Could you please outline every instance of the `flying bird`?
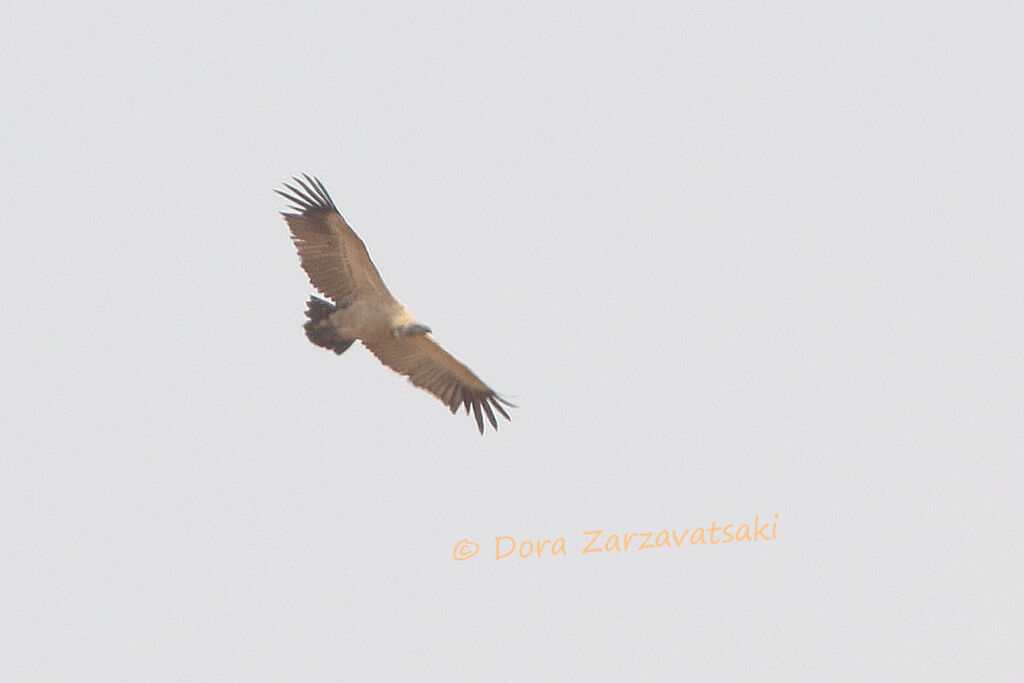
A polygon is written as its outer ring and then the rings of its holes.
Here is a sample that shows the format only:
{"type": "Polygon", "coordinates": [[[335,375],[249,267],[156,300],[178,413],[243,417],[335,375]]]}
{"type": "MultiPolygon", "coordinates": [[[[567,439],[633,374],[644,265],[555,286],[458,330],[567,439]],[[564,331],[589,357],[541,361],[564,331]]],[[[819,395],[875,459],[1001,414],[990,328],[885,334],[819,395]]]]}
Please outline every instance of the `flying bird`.
{"type": "Polygon", "coordinates": [[[288,225],[303,268],[313,286],[331,301],[310,295],[305,314],[309,319],[304,325],[306,335],[313,344],[329,349],[340,355],[357,339],[385,365],[441,400],[454,415],[462,405],[467,415],[471,408],[480,433],[484,432],[484,415],[495,430],[498,426],[495,411],[509,421],[509,415],[502,405],[515,407],[495,392],[466,366],[447,352],[430,337],[432,329],[416,320],[412,312],[390,293],[369,255],[364,243],[346,222],[320,180],[304,174],[303,179],[293,178],[295,185],[284,183],[285,190],[274,190],[290,202],[289,211],[281,213],[288,225]]]}

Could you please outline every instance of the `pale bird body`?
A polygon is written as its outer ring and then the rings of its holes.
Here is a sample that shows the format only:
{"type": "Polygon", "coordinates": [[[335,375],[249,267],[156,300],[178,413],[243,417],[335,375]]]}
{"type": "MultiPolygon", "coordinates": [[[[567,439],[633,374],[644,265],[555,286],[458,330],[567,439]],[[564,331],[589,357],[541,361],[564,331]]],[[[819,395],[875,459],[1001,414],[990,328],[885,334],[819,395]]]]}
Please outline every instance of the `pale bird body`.
{"type": "Polygon", "coordinates": [[[484,431],[484,417],[497,430],[496,412],[510,420],[503,405],[512,405],[493,391],[467,367],[449,354],[428,336],[430,328],[418,322],[412,312],[390,293],[369,255],[365,245],[343,218],[321,182],[306,175],[303,180],[296,178],[297,187],[285,183],[288,192],[276,191],[294,205],[283,215],[289,227],[303,267],[312,285],[332,302],[311,296],[306,313],[309,320],[304,326],[308,338],[315,344],[341,354],[357,339],[383,363],[438,398],[454,413],[463,405],[467,413],[472,409],[480,433],[484,431]]]}

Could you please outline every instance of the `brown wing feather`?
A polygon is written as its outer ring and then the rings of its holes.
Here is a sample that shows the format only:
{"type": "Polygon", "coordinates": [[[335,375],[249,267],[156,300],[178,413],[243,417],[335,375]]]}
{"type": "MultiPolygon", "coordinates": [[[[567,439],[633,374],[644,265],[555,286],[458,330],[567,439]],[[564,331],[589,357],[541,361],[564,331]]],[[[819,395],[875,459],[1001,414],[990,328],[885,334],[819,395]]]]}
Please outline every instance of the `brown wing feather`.
{"type": "Polygon", "coordinates": [[[364,244],[343,218],[321,182],[305,175],[304,179],[294,178],[296,185],[284,184],[288,191],[275,191],[292,203],[291,212],[282,213],[289,227],[303,267],[314,287],[338,304],[344,305],[364,287],[386,290],[379,273],[371,260],[364,244]]]}
{"type": "Polygon", "coordinates": [[[415,386],[422,388],[439,398],[454,414],[462,405],[468,413],[472,409],[479,431],[483,433],[485,416],[493,428],[497,429],[496,411],[509,421],[510,417],[502,405],[513,405],[498,395],[472,372],[469,368],[452,356],[426,335],[418,334],[402,337],[384,336],[362,341],[364,345],[384,364],[400,374],[408,377],[415,386]]]}

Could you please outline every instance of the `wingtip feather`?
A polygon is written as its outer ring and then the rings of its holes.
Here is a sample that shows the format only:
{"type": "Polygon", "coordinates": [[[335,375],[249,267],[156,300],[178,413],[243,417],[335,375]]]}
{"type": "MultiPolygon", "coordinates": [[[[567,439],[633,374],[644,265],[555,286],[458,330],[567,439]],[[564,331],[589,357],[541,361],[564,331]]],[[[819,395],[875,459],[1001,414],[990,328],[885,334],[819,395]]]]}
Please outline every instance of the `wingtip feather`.
{"type": "Polygon", "coordinates": [[[472,404],[474,416],[476,422],[479,430],[482,435],[484,430],[483,421],[481,413],[480,402],[475,400],[472,404]]]}
{"type": "Polygon", "coordinates": [[[281,183],[291,194],[275,188],[275,192],[294,204],[291,208],[302,213],[315,210],[329,210],[337,212],[337,208],[322,182],[314,176],[303,173],[301,178],[293,175],[292,181],[295,185],[285,182],[281,183]]]}

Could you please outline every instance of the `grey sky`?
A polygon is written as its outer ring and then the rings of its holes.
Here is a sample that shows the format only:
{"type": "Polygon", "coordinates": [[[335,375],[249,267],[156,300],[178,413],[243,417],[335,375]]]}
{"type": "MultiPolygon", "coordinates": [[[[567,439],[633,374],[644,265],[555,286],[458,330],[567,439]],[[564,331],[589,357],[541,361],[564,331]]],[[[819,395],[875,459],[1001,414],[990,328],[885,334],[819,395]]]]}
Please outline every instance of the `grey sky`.
{"type": "Polygon", "coordinates": [[[1021,527],[1022,353],[1023,10],[1016,3],[832,4],[524,3],[114,4],[8,6],[0,31],[1,192],[6,219],[0,274],[6,295],[0,423],[0,674],[5,680],[681,680],[1009,680],[1021,670],[1021,527]],[[521,408],[487,436],[382,366],[359,345],[340,358],[309,344],[300,330],[308,287],[271,190],[300,171],[318,175],[364,241],[392,291],[434,329],[436,339],[521,408]],[[619,535],[754,521],[777,521],[776,540],[582,554],[588,530],[619,535]],[[566,540],[566,555],[495,559],[495,537],[566,540]],[[463,537],[481,544],[477,556],[456,562],[452,548],[463,537]]]}

